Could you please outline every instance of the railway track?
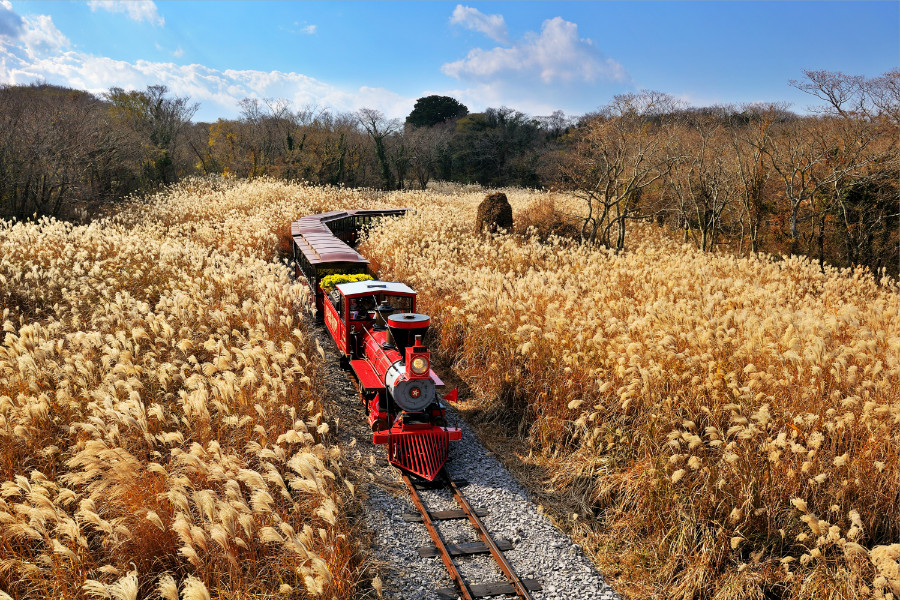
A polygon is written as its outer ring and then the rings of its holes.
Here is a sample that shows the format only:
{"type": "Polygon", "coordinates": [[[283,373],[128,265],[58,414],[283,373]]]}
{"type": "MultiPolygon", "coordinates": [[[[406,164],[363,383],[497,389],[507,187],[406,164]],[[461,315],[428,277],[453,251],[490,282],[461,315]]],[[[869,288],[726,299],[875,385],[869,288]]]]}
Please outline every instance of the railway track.
{"type": "Polygon", "coordinates": [[[543,588],[536,579],[521,579],[502,551],[513,548],[507,540],[495,540],[480,519],[487,513],[473,508],[460,490],[459,483],[450,478],[444,470],[441,475],[439,484],[449,491],[461,509],[453,511],[429,511],[419,492],[419,487],[407,474],[402,475],[402,479],[419,514],[406,514],[403,519],[412,522],[418,521],[424,524],[434,545],[419,548],[420,557],[439,555],[456,587],[435,590],[440,599],[453,600],[457,598],[468,600],[485,597],[505,595],[531,600],[533,591],[539,591],[543,588]],[[507,580],[487,583],[471,583],[464,578],[454,557],[489,553],[507,580]],[[481,541],[473,543],[459,544],[447,544],[438,526],[438,522],[455,519],[468,519],[481,541]]]}
{"type": "MultiPolygon", "coordinates": [[[[402,479],[434,545],[420,548],[419,557],[440,556],[456,588],[437,589],[444,581],[436,562],[426,560],[412,571],[414,575],[431,575],[431,582],[400,598],[418,600],[461,597],[467,600],[491,596],[515,596],[528,600],[543,587],[536,579],[521,579],[503,552],[514,548],[511,541],[494,539],[480,517],[484,514],[474,510],[448,472],[456,472],[460,465],[445,468],[449,453],[448,441],[462,442],[463,428],[446,424],[446,408],[436,404],[438,379],[430,369],[430,353],[422,341],[431,318],[414,312],[416,292],[400,282],[349,282],[336,285],[334,294],[325,295],[319,284],[331,273],[367,273],[370,262],[353,248],[361,227],[378,217],[404,214],[406,209],[337,211],[304,217],[290,224],[296,275],[303,275],[316,293],[316,307],[324,317],[323,337],[331,339],[342,354],[341,369],[360,397],[370,402],[372,434],[367,426],[363,437],[371,436],[372,444],[388,444],[388,462],[426,483],[438,478],[448,494],[433,496],[435,507],[459,506],[459,510],[429,510],[416,482],[404,475],[402,479]],[[467,520],[480,541],[447,544],[438,522],[467,520]],[[497,577],[491,558],[507,581],[473,583],[497,577]],[[467,579],[456,559],[471,556],[466,566],[467,579]],[[390,396],[391,402],[384,406],[376,399],[390,396]]],[[[577,588],[581,597],[603,595],[604,581],[590,574],[590,568],[568,569],[580,584],[560,577],[559,552],[565,545],[545,528],[550,524],[525,505],[510,512],[509,507],[518,503],[509,481],[504,485],[492,485],[487,499],[496,513],[488,519],[492,526],[522,545],[513,555],[531,578],[538,574],[547,581],[546,598],[559,600],[562,592],[577,588]]],[[[459,540],[471,536],[464,523],[446,524],[448,536],[459,540]]],[[[379,531],[392,531],[397,512],[381,517],[379,531]]],[[[421,530],[395,531],[389,545],[408,536],[421,538],[421,530]]],[[[502,481],[502,467],[498,464],[474,476],[476,480],[490,479],[494,470],[502,481]]],[[[473,487],[473,498],[484,494],[484,486],[473,487]]],[[[470,454],[480,455],[477,445],[470,443],[470,454]]],[[[406,555],[413,547],[401,544],[400,553],[406,555]]],[[[403,580],[409,571],[395,572],[396,579],[403,580]]],[[[407,568],[417,561],[411,557],[405,563],[407,568]]],[[[573,545],[571,559],[581,549],[573,545]]]]}
{"type": "MultiPolygon", "coordinates": [[[[404,514],[403,519],[409,523],[423,523],[434,545],[419,547],[419,555],[423,558],[436,556],[440,557],[456,587],[436,589],[436,594],[440,600],[468,600],[496,596],[513,596],[526,600],[534,600],[530,592],[541,591],[542,587],[537,579],[521,579],[503,552],[512,549],[512,543],[504,539],[495,540],[481,519],[488,512],[474,509],[460,490],[465,482],[452,480],[444,468],[435,482],[418,481],[403,473],[401,477],[418,512],[404,514]],[[483,583],[472,583],[464,577],[455,558],[489,554],[507,580],[483,583]],[[447,543],[440,530],[438,522],[468,519],[481,542],[447,543]],[[460,509],[430,511],[420,493],[421,488],[432,490],[440,489],[448,491],[460,509]]],[[[358,383],[349,371],[344,371],[346,377],[358,395],[359,389],[358,383]]]]}
{"type": "Polygon", "coordinates": [[[323,325],[315,328],[323,347],[330,349],[326,372],[334,387],[335,402],[331,409],[341,417],[343,435],[358,441],[362,457],[369,454],[367,469],[370,482],[379,481],[369,491],[368,510],[373,536],[372,543],[378,559],[390,565],[385,573],[384,599],[389,600],[433,600],[482,597],[501,594],[503,598],[528,598],[534,596],[539,600],[622,600],[594,569],[590,563],[534,506],[497,461],[486,455],[483,449],[466,434],[454,460],[433,483],[402,478],[384,455],[383,447],[375,446],[365,439],[371,434],[363,416],[356,382],[334,356],[331,339],[323,325]],[[494,559],[461,505],[459,496],[478,519],[485,534],[500,532],[499,536],[490,535],[501,553],[508,552],[514,561],[527,595],[517,595],[514,584],[494,559]],[[431,524],[444,541],[457,575],[451,574],[427,527],[423,528],[425,518],[416,503],[426,510],[431,524]],[[447,481],[452,477],[456,489],[471,493],[457,495],[447,481]],[[474,544],[480,544],[478,553],[469,553],[474,544]]]}

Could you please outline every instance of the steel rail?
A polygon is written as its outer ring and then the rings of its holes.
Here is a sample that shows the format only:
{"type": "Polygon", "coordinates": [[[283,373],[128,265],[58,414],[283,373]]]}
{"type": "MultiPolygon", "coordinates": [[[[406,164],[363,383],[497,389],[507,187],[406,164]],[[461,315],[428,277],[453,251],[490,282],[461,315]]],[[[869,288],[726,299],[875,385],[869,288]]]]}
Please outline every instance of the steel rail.
{"type": "Polygon", "coordinates": [[[407,474],[403,474],[402,479],[406,485],[410,492],[413,503],[422,516],[424,524],[433,542],[438,550],[445,565],[451,577],[459,589],[462,600],[474,600],[471,590],[459,571],[448,550],[445,542],[442,536],[435,526],[415,487],[407,474]]]}
{"type": "Polygon", "coordinates": [[[528,600],[534,600],[526,586],[488,532],[486,528],[468,501],[463,495],[454,481],[447,475],[447,482],[453,493],[454,498],[464,512],[482,540],[489,549],[495,561],[513,586],[518,597],[528,600]]]}

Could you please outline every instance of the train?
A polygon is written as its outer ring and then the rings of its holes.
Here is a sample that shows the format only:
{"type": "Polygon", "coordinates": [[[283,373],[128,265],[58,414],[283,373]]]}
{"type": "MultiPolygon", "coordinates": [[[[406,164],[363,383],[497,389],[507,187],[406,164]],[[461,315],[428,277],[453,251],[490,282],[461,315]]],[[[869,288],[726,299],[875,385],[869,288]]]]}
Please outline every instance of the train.
{"type": "Polygon", "coordinates": [[[386,445],[389,462],[403,471],[428,481],[435,481],[447,462],[450,442],[461,440],[461,429],[447,425],[445,404],[456,399],[457,389],[442,395],[443,382],[432,368],[430,351],[425,342],[431,317],[417,312],[417,293],[404,283],[380,280],[370,270],[370,262],[355,249],[360,230],[376,219],[404,215],[408,209],[401,209],[335,211],[307,216],[291,223],[292,251],[297,276],[306,280],[314,294],[317,319],[323,322],[341,357],[341,365],[355,380],[374,443],[386,445]],[[331,289],[322,288],[322,282],[328,275],[368,275],[374,277],[338,284],[331,289]]]}

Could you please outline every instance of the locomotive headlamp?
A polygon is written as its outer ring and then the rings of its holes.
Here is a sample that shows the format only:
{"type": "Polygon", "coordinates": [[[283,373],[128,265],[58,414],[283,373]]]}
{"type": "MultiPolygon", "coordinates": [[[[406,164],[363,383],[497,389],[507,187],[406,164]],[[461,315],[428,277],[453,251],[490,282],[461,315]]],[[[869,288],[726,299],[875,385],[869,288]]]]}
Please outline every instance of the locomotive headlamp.
{"type": "Polygon", "coordinates": [[[411,362],[411,369],[415,374],[420,375],[427,373],[429,369],[429,362],[427,358],[423,356],[418,356],[413,358],[411,362]]]}

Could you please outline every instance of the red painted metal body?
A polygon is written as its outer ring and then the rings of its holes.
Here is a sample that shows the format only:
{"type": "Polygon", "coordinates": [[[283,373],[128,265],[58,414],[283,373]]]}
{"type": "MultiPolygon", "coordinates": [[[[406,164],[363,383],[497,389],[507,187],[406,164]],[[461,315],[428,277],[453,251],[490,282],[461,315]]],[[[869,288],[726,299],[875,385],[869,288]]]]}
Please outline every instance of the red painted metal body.
{"type": "MultiPolygon", "coordinates": [[[[373,432],[373,443],[387,445],[389,461],[407,471],[430,481],[436,477],[446,462],[449,450],[449,442],[461,439],[460,429],[444,426],[446,412],[439,399],[434,404],[429,406],[410,423],[410,412],[395,413],[389,410],[385,413],[378,410],[375,401],[369,404],[370,413],[369,418],[370,426],[377,423],[381,427],[386,416],[391,428],[373,432]]],[[[365,363],[376,375],[380,386],[389,377],[391,368],[401,360],[400,352],[392,348],[385,348],[387,341],[387,331],[363,330],[365,363]]],[[[413,372],[410,367],[414,358],[423,357],[430,363],[429,352],[422,346],[406,347],[403,363],[403,377],[408,381],[424,380],[443,385],[430,368],[419,374],[413,372]]]]}
{"type": "Polygon", "coordinates": [[[401,360],[401,355],[396,349],[385,349],[387,331],[379,331],[373,332],[370,327],[362,331],[361,334],[363,341],[363,353],[365,360],[369,362],[374,370],[383,381],[388,370],[392,365],[401,360]]]}
{"type": "Polygon", "coordinates": [[[383,390],[384,386],[383,381],[379,379],[369,362],[362,360],[351,360],[351,368],[356,375],[359,383],[362,388],[375,391],[383,390]]]}
{"type": "Polygon", "coordinates": [[[326,326],[337,346],[339,351],[343,354],[348,354],[348,329],[347,325],[331,302],[323,302],[324,321],[326,326]]]}
{"type": "Polygon", "coordinates": [[[403,216],[407,209],[380,210],[338,211],[305,217],[292,223],[293,253],[298,275],[305,276],[316,296],[316,309],[341,354],[344,363],[356,377],[375,443],[387,445],[389,460],[397,466],[426,479],[433,480],[443,467],[448,455],[449,442],[461,439],[460,429],[446,426],[443,400],[437,389],[444,384],[430,367],[430,353],[421,340],[430,322],[428,317],[416,313],[416,292],[401,283],[374,281],[340,284],[335,292],[326,295],[319,284],[323,276],[334,273],[366,273],[370,262],[353,249],[360,228],[378,218],[403,216]]]}
{"type": "Polygon", "coordinates": [[[401,467],[410,472],[430,481],[434,480],[446,462],[450,441],[457,441],[461,439],[461,431],[457,428],[442,427],[430,424],[404,426],[402,423],[394,425],[390,430],[373,434],[373,443],[388,444],[388,456],[391,463],[401,467]]]}
{"type": "Polygon", "coordinates": [[[446,411],[436,388],[444,384],[430,367],[430,353],[416,334],[425,332],[430,323],[429,318],[415,313],[416,293],[404,285],[390,282],[369,281],[340,285],[323,303],[325,325],[341,354],[347,358],[351,372],[355,375],[375,443],[387,445],[389,462],[411,473],[432,481],[444,466],[448,456],[449,442],[461,439],[460,429],[445,426],[446,411]],[[397,304],[410,311],[387,317],[389,328],[379,325],[372,312],[361,310],[362,301],[371,298],[372,305],[397,304]],[[412,365],[418,360],[418,373],[412,365]]]}

